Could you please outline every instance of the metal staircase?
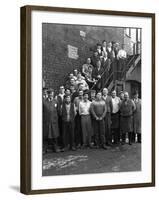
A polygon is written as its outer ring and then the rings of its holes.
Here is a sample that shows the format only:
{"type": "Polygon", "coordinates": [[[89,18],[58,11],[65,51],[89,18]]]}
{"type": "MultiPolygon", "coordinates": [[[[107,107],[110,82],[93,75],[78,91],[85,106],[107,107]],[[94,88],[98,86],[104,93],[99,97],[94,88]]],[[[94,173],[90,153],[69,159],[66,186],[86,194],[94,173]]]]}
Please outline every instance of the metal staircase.
{"type": "MultiPolygon", "coordinates": [[[[104,71],[102,75],[101,76],[105,81],[104,80],[103,87],[102,86],[101,91],[104,87],[108,88],[109,91],[116,90],[118,92],[122,90],[124,90],[125,86],[125,81],[132,73],[138,65],[139,64],[141,64],[141,56],[140,54],[136,54],[128,57],[126,63],[126,67],[122,70],[124,71],[117,71],[117,69],[110,68],[110,70],[106,69],[104,71]],[[118,74],[120,74],[120,79],[118,78],[118,74]]],[[[95,88],[95,87],[99,80],[92,86],[91,90],[92,89],[95,88]]]]}

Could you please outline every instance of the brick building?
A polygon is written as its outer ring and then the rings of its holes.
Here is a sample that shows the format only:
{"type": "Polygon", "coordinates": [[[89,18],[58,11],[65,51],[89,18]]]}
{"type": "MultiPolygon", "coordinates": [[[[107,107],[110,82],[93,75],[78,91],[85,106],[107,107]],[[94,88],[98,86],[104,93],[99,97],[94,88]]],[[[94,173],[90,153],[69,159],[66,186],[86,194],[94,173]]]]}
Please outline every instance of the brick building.
{"type": "Polygon", "coordinates": [[[43,68],[43,86],[52,88],[56,91],[58,90],[59,86],[65,84],[66,79],[69,73],[70,73],[75,69],[81,69],[81,67],[85,62],[87,57],[92,56],[94,47],[97,43],[102,43],[103,40],[110,41],[115,41],[121,44],[125,43],[129,54],[131,55],[133,52],[131,42],[131,36],[127,34],[127,30],[124,28],[108,27],[94,26],[74,25],[43,23],[42,26],[42,46],[43,44],[42,53],[42,58],[43,58],[42,62],[43,68]]]}

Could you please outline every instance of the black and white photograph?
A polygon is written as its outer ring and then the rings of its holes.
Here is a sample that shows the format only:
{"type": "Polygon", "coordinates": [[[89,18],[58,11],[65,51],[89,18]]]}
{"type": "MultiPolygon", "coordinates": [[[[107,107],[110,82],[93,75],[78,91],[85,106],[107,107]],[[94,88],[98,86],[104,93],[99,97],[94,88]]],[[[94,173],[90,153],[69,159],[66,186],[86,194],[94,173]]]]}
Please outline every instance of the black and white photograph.
{"type": "Polygon", "coordinates": [[[141,171],[142,167],[141,163],[142,131],[141,123],[142,103],[142,80],[141,76],[142,66],[142,28],[138,27],[97,26],[89,25],[66,24],[50,23],[42,23],[42,106],[42,176],[69,175],[107,173],[130,172],[136,172],[141,171]]]}
{"type": "Polygon", "coordinates": [[[155,104],[154,100],[155,82],[155,15],[151,13],[145,13],[99,10],[35,6],[24,6],[21,11],[21,42],[21,97],[22,101],[21,118],[21,193],[30,194],[83,191],[155,186],[155,181],[155,104]]]}

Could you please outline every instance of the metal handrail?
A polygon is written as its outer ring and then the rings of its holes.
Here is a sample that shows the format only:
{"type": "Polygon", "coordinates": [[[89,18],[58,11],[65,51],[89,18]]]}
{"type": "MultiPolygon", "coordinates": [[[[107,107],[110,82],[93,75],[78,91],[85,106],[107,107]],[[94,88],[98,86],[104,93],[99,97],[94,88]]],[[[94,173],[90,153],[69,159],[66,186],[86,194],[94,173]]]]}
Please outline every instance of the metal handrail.
{"type": "Polygon", "coordinates": [[[135,53],[127,64],[125,68],[126,69],[124,69],[121,71],[112,71],[112,72],[109,76],[104,84],[104,87],[107,83],[108,85],[108,81],[109,83],[111,76],[113,80],[113,74],[117,72],[121,72],[124,77],[124,74],[128,71],[130,63],[133,61],[136,55],[135,53]]]}
{"type": "MultiPolygon", "coordinates": [[[[122,74],[124,75],[129,69],[132,65],[128,68],[129,65],[127,64],[126,68],[121,71],[122,74]]],[[[136,54],[132,57],[135,58],[135,56],[138,54],[136,54]]],[[[137,56],[136,60],[138,58],[137,56]]],[[[130,63],[130,62],[129,61],[129,63],[130,63]]],[[[135,62],[134,61],[134,63],[135,63],[135,62]]]]}
{"type": "MultiPolygon", "coordinates": [[[[91,90],[94,88],[99,81],[100,79],[101,81],[101,79],[107,70],[107,68],[106,68],[101,75],[101,78],[97,80],[94,84],[90,89],[91,90]]],[[[111,61],[109,65],[113,64],[112,63],[111,61]]]]}
{"type": "Polygon", "coordinates": [[[135,57],[135,54],[134,54],[128,63],[127,66],[129,66],[129,65],[135,57]]]}

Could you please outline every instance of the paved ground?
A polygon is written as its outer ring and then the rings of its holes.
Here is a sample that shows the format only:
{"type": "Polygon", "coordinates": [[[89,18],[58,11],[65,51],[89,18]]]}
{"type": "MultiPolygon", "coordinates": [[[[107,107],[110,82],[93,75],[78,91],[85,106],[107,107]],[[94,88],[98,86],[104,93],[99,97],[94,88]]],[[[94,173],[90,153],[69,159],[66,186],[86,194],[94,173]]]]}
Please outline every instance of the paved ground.
{"type": "Polygon", "coordinates": [[[108,150],[98,149],[86,149],[82,150],[72,151],[57,153],[49,153],[44,155],[43,158],[43,176],[58,175],[84,174],[93,173],[119,172],[138,171],[142,170],[141,169],[141,144],[136,143],[131,146],[127,144],[123,146],[113,147],[109,148],[108,150]]]}

